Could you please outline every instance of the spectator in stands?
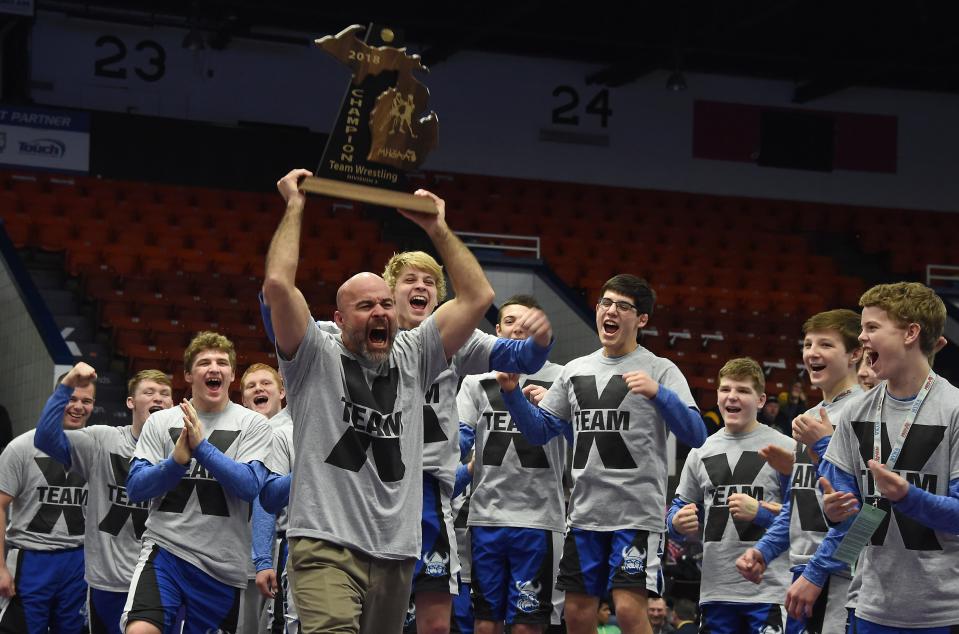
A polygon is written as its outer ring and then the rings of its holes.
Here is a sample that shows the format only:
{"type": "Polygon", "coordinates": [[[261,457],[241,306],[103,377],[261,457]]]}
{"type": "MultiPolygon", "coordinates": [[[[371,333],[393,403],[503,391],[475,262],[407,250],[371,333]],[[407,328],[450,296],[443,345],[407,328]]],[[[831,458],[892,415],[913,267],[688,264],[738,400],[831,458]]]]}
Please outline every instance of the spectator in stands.
{"type": "Polygon", "coordinates": [[[621,634],[621,630],[617,625],[609,624],[611,612],[609,603],[606,601],[600,601],[597,613],[597,634],[621,634]]]}
{"type": "Polygon", "coordinates": [[[878,382],[875,372],[873,370],[868,356],[862,356],[857,373],[857,379],[859,384],[863,391],[867,391],[873,388],[878,382]]]}
{"type": "Polygon", "coordinates": [[[760,422],[777,430],[786,435],[791,435],[791,418],[788,418],[782,409],[780,402],[775,398],[770,396],[766,399],[765,403],[759,413],[758,418],[760,422]]]}
{"type": "MultiPolygon", "coordinates": [[[[809,409],[804,388],[804,384],[800,381],[795,381],[792,386],[788,395],[784,402],[781,403],[781,409],[787,421],[791,421],[797,416],[801,415],[809,409]]],[[[789,430],[783,433],[790,434],[789,430]]]]}
{"type": "Polygon", "coordinates": [[[697,634],[698,630],[696,604],[692,601],[680,598],[676,600],[673,606],[673,625],[675,629],[675,634],[697,634]]]}
{"type": "Polygon", "coordinates": [[[675,629],[668,619],[668,614],[669,610],[666,600],[661,597],[651,597],[648,601],[647,611],[650,624],[652,628],[652,634],[672,634],[675,629]]]}
{"type": "Polygon", "coordinates": [[[724,424],[721,411],[717,403],[705,411],[702,415],[703,420],[707,430],[707,434],[710,435],[720,430],[724,424]]]}

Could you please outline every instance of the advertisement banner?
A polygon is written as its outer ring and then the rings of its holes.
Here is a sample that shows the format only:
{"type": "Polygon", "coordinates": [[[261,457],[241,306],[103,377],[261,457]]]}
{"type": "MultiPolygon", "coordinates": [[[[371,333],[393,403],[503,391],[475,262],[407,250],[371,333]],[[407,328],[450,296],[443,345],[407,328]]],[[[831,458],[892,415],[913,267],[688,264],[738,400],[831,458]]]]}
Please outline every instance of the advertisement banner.
{"type": "Polygon", "coordinates": [[[37,108],[0,105],[0,164],[7,166],[27,167],[63,171],[87,173],[89,169],[89,138],[90,118],[88,113],[37,108]]]}

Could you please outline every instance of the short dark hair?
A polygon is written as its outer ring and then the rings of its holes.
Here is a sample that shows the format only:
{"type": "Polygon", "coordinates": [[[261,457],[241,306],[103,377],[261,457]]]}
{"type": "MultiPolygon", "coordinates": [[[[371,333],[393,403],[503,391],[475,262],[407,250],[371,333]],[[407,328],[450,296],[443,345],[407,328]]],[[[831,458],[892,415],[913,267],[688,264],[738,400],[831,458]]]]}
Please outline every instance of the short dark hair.
{"type": "Polygon", "coordinates": [[[601,297],[608,289],[624,296],[630,297],[637,310],[638,314],[652,315],[656,300],[656,294],[645,279],[631,274],[618,274],[608,280],[600,290],[601,297]]]}
{"type": "Polygon", "coordinates": [[[510,297],[504,303],[500,305],[497,318],[497,324],[502,323],[503,314],[503,310],[510,305],[518,305],[533,309],[542,309],[536,298],[531,295],[525,294],[518,294],[510,297]]]}
{"type": "Polygon", "coordinates": [[[673,611],[677,618],[684,620],[695,620],[697,617],[697,612],[695,604],[690,599],[680,598],[673,603],[673,611]]]}

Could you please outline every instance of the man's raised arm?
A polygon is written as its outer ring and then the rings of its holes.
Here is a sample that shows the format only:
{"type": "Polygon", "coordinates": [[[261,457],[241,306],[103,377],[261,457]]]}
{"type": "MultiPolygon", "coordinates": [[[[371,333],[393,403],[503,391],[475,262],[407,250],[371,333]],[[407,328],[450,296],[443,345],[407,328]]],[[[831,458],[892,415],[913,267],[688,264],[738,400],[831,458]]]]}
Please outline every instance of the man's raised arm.
{"type": "Polygon", "coordinates": [[[277,182],[277,187],[287,204],[285,212],[274,234],[267,254],[263,294],[272,315],[272,322],[278,350],[289,359],[295,355],[311,321],[309,307],[303,295],[294,285],[300,249],[300,236],[306,196],[297,186],[302,177],[313,175],[306,169],[295,169],[277,182]]]}
{"type": "Polygon", "coordinates": [[[447,358],[451,358],[470,337],[494,299],[494,291],[473,254],[452,232],[445,221],[445,201],[425,190],[418,190],[415,195],[430,197],[436,204],[438,211],[436,215],[400,211],[400,213],[424,229],[429,236],[445,267],[455,292],[455,297],[441,306],[434,314],[447,358]]]}

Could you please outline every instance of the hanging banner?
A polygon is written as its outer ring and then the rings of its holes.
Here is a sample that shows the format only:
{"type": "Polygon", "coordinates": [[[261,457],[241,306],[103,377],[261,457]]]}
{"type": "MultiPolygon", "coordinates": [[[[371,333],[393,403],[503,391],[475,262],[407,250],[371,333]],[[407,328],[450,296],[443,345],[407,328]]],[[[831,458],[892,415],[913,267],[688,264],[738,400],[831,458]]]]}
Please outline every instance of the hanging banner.
{"type": "Polygon", "coordinates": [[[90,118],[88,113],[27,107],[5,106],[0,105],[0,165],[87,173],[89,169],[89,138],[90,118]]]}

